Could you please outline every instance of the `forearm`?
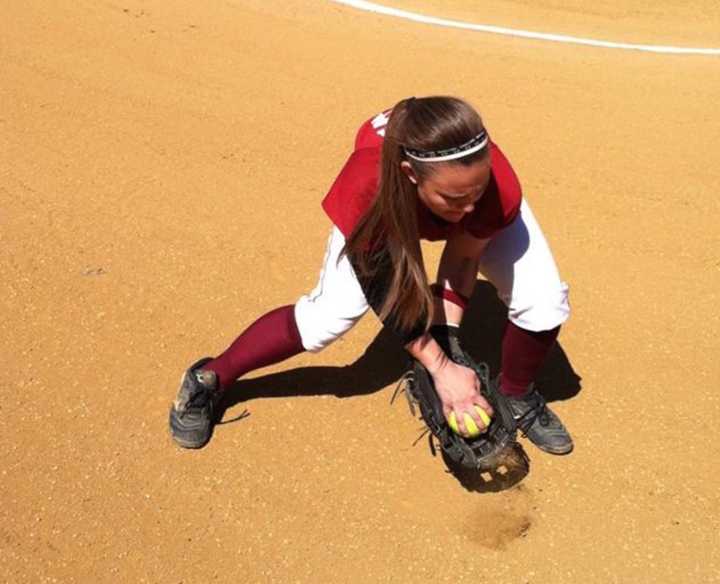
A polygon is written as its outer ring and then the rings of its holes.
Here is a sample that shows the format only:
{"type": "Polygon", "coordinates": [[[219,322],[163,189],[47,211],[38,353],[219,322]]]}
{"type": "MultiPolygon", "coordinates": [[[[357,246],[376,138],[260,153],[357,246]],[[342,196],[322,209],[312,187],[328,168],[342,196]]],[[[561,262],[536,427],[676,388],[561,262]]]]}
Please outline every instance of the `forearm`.
{"type": "Polygon", "coordinates": [[[438,282],[433,289],[434,301],[434,307],[432,325],[445,324],[453,326],[460,326],[467,305],[472,294],[472,289],[469,294],[459,293],[447,282],[442,283],[438,282]]]}
{"type": "Polygon", "coordinates": [[[448,358],[446,354],[440,346],[428,332],[406,344],[404,347],[412,357],[418,361],[433,375],[444,368],[448,362],[448,358]]]}
{"type": "Polygon", "coordinates": [[[444,288],[452,291],[466,298],[471,297],[475,286],[478,271],[479,257],[459,256],[453,254],[453,250],[448,247],[446,247],[440,262],[438,269],[436,282],[444,288]]]}
{"type": "Polygon", "coordinates": [[[476,281],[478,269],[480,252],[484,249],[484,241],[466,249],[456,244],[448,244],[445,248],[439,265],[434,293],[435,297],[433,324],[450,324],[458,326],[462,320],[465,308],[472,295],[476,281]]]}
{"type": "MultiPolygon", "coordinates": [[[[441,402],[445,419],[454,411],[458,423],[459,433],[465,436],[469,436],[465,421],[468,414],[474,421],[477,428],[484,428],[488,423],[488,417],[493,415],[493,408],[480,393],[480,381],[476,372],[470,367],[465,359],[455,361],[457,353],[450,347],[445,349],[441,348],[442,338],[437,336],[437,341],[428,333],[405,345],[406,350],[427,369],[432,378],[434,388],[441,402]],[[487,414],[484,419],[477,410],[478,405],[487,414]]],[[[433,334],[437,335],[438,331],[434,329],[433,334]]],[[[451,336],[446,339],[451,343],[451,336]]],[[[447,331],[447,327],[441,327],[447,331]]]]}
{"type": "MultiPolygon", "coordinates": [[[[452,292],[458,290],[458,294],[465,296],[465,300],[453,302],[439,298],[435,299],[433,324],[460,324],[465,304],[472,293],[477,272],[479,244],[484,244],[481,240],[467,237],[448,242],[438,270],[438,285],[452,292]]],[[[408,352],[431,371],[443,366],[446,360],[441,348],[429,334],[422,334],[425,330],[426,321],[419,320],[412,330],[400,330],[393,313],[383,319],[383,323],[401,337],[408,352]]],[[[361,287],[369,304],[377,314],[381,313],[392,279],[392,264],[388,257],[377,253],[378,270],[365,276],[354,266],[361,287]]]]}

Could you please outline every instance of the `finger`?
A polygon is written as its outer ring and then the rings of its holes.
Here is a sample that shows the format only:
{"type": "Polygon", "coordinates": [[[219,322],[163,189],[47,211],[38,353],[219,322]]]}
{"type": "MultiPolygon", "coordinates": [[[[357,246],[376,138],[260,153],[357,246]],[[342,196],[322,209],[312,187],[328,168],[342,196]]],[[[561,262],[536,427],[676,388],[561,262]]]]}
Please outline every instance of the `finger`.
{"type": "Polygon", "coordinates": [[[490,422],[490,418],[484,410],[480,405],[475,404],[465,412],[472,420],[480,433],[484,432],[488,427],[490,422]]]}
{"type": "Polygon", "coordinates": [[[494,414],[494,411],[492,407],[485,397],[479,394],[475,401],[477,405],[479,405],[491,418],[494,414]]]}
{"type": "Polygon", "coordinates": [[[465,424],[471,436],[475,436],[482,432],[487,425],[479,411],[476,409],[476,405],[473,403],[468,403],[464,410],[465,424]]]}
{"type": "Polygon", "coordinates": [[[455,412],[456,411],[451,411],[446,417],[447,422],[452,431],[458,435],[462,435],[460,429],[458,425],[458,417],[455,412]]]}
{"type": "Polygon", "coordinates": [[[477,379],[476,388],[476,397],[475,401],[491,418],[494,413],[493,408],[483,395],[481,391],[482,385],[479,379],[477,379]]]}
{"type": "Polygon", "coordinates": [[[461,436],[465,437],[469,437],[469,433],[465,421],[465,412],[461,410],[454,410],[455,415],[457,422],[458,432],[461,436]]]}
{"type": "Polygon", "coordinates": [[[484,430],[482,422],[478,422],[476,419],[472,417],[468,409],[464,414],[465,424],[469,437],[472,438],[476,437],[481,434],[484,430]]]}
{"type": "Polygon", "coordinates": [[[456,406],[455,411],[458,421],[462,420],[462,435],[467,438],[471,438],[475,437],[481,433],[483,425],[481,420],[477,421],[471,414],[472,410],[474,410],[474,403],[467,403],[462,406],[456,406]],[[457,415],[458,411],[461,415],[457,415]]]}

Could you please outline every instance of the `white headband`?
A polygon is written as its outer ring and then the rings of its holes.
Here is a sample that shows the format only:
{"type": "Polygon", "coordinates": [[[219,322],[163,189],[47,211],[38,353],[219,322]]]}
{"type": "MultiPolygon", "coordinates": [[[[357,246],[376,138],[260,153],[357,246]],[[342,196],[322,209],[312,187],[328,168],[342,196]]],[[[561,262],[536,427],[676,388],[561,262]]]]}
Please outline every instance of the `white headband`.
{"type": "Polygon", "coordinates": [[[437,162],[453,160],[468,156],[481,150],[488,144],[489,138],[487,133],[484,129],[482,132],[467,142],[459,146],[447,149],[434,151],[422,151],[403,147],[405,154],[414,160],[422,162],[437,162]]]}

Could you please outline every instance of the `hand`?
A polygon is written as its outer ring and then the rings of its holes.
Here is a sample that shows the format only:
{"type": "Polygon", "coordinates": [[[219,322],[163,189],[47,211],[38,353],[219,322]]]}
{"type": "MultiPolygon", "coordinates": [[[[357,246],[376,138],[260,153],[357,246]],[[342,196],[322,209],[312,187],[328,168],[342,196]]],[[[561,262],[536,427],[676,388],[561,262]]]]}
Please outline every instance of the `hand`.
{"type": "Polygon", "coordinates": [[[465,425],[465,414],[470,415],[481,432],[486,429],[485,424],[473,406],[477,405],[484,410],[489,416],[493,416],[493,409],[480,392],[480,382],[475,372],[469,368],[455,363],[446,358],[435,371],[431,372],[436,390],[442,402],[445,418],[449,419],[450,413],[454,411],[457,421],[459,432],[463,437],[471,437],[465,425]]]}

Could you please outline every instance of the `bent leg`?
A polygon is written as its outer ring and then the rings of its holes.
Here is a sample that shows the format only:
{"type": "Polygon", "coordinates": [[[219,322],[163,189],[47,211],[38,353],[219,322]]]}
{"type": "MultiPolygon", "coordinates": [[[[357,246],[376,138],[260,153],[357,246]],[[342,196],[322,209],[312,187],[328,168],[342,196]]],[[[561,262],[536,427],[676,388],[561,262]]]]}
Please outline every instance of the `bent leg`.
{"type": "Polygon", "coordinates": [[[525,395],[531,385],[535,380],[552,346],[555,342],[559,333],[560,327],[556,327],[547,331],[527,331],[508,321],[503,337],[502,346],[501,380],[501,392],[505,395],[516,397],[525,395]]]}
{"type": "Polygon", "coordinates": [[[213,371],[217,374],[221,388],[225,388],[250,371],[283,361],[306,350],[316,352],[325,347],[352,327],[367,310],[367,303],[346,257],[338,261],[345,239],[337,228],[333,227],[330,237],[318,285],[310,294],[302,297],[296,304],[280,307],[262,316],[252,324],[218,357],[204,365],[202,369],[213,371]]]}
{"type": "Polygon", "coordinates": [[[508,307],[508,323],[503,337],[501,390],[504,394],[516,396],[524,394],[537,375],[559,332],[560,325],[569,318],[568,285],[562,281],[548,244],[527,202],[523,201],[518,218],[490,242],[479,263],[480,272],[496,287],[499,297],[508,307]]]}
{"type": "Polygon", "coordinates": [[[508,397],[508,403],[521,430],[539,448],[551,454],[568,454],[573,448],[572,438],[559,418],[545,403],[544,397],[532,386],[549,351],[556,339],[561,325],[569,317],[568,286],[561,280],[547,242],[528,204],[524,200],[518,218],[491,243],[486,251],[487,256],[481,259],[481,270],[496,287],[499,295],[508,307],[508,321],[503,340],[500,391],[508,397]]]}
{"type": "Polygon", "coordinates": [[[480,259],[479,270],[496,288],[499,297],[508,308],[508,319],[522,329],[530,331],[547,331],[559,326],[569,318],[568,287],[561,279],[551,251],[542,231],[527,202],[523,200],[519,215],[513,223],[494,237],[480,259]]]}

